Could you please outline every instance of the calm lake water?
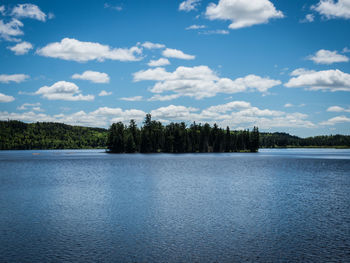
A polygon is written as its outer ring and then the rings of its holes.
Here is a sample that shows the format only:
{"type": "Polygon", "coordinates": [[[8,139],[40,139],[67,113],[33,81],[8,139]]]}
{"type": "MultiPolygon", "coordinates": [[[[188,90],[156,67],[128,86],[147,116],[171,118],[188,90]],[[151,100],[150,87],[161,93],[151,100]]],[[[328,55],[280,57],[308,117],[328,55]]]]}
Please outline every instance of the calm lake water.
{"type": "Polygon", "coordinates": [[[350,151],[330,149],[281,149],[277,150],[262,150],[258,153],[188,154],[111,155],[98,150],[22,151],[0,151],[0,262],[219,262],[247,261],[260,262],[350,262],[350,151]]]}

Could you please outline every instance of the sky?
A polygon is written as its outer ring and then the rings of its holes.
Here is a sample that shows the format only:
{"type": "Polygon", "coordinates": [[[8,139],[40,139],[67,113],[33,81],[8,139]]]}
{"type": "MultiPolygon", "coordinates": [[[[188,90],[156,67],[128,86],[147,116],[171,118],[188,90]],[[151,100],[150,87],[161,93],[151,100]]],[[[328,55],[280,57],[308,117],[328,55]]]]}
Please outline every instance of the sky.
{"type": "Polygon", "coordinates": [[[0,120],[20,120],[26,122],[62,122],[67,124],[108,128],[113,122],[135,120],[141,125],[146,113],[151,113],[153,119],[164,122],[215,123],[224,128],[228,126],[232,129],[251,129],[257,125],[260,131],[271,132],[286,132],[303,137],[328,134],[350,134],[350,0],[312,0],[308,1],[236,0],[148,0],[72,1],[58,0],[8,1],[0,0],[0,120]]]}

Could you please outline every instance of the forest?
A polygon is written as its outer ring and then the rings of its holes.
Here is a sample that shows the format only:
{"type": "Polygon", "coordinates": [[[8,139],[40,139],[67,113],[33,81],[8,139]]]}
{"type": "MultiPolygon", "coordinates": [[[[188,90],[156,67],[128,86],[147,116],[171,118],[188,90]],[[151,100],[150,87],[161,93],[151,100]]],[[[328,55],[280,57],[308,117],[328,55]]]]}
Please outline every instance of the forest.
{"type": "MultiPolygon", "coordinates": [[[[56,149],[88,149],[112,147],[114,143],[119,143],[124,152],[155,152],[155,149],[161,150],[165,152],[209,152],[250,151],[252,146],[250,143],[252,132],[246,131],[232,131],[229,129],[223,130],[215,125],[212,127],[208,124],[198,124],[194,123],[190,125],[183,123],[172,123],[165,126],[148,118],[146,127],[138,128],[135,122],[131,121],[129,125],[113,124],[109,129],[74,126],[58,123],[46,122],[26,123],[14,120],[0,121],[0,150],[56,149]],[[123,144],[121,146],[121,139],[116,136],[112,142],[112,129],[115,135],[118,129],[123,130],[122,137],[123,144]],[[151,139],[150,135],[158,137],[151,139]]],[[[325,147],[350,148],[350,135],[326,135],[303,138],[280,132],[271,133],[259,132],[259,148],[279,148],[302,147],[325,147]]]]}
{"type": "Polygon", "coordinates": [[[106,148],[107,133],[106,129],[75,126],[68,125],[60,123],[45,122],[29,123],[29,124],[13,120],[8,121],[0,121],[0,150],[17,150],[40,149],[81,149],[102,148],[106,148]]]}
{"type": "Polygon", "coordinates": [[[137,152],[144,153],[155,153],[159,152],[172,153],[185,153],[208,152],[235,152],[242,151],[257,152],[259,147],[259,132],[257,127],[254,127],[252,131],[247,130],[241,131],[230,131],[229,126],[225,129],[219,128],[215,123],[212,127],[207,123],[203,124],[205,125],[193,123],[188,128],[184,122],[178,123],[171,123],[165,126],[159,121],[152,120],[151,115],[147,114],[142,127],[138,128],[134,120],[131,120],[129,125],[125,125],[121,122],[112,124],[109,130],[107,145],[109,152],[114,153],[133,153],[137,152]]]}
{"type": "Polygon", "coordinates": [[[289,133],[274,132],[276,133],[260,133],[260,147],[265,148],[287,148],[310,147],[318,147],[323,148],[321,147],[329,148],[333,147],[340,148],[350,148],[350,135],[326,135],[302,138],[288,134],[289,133]]]}

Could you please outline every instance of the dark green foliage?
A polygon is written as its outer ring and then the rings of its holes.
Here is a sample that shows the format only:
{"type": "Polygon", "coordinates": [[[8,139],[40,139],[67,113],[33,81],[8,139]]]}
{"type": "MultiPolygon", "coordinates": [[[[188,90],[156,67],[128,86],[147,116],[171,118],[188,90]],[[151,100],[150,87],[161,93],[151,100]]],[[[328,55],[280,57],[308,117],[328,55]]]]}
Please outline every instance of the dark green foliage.
{"type": "Polygon", "coordinates": [[[173,153],[204,152],[224,152],[245,151],[258,152],[259,140],[259,131],[255,126],[252,132],[246,131],[235,131],[231,132],[227,126],[226,130],[219,128],[216,124],[212,127],[207,123],[203,125],[194,123],[187,128],[185,122],[177,123],[171,123],[165,126],[157,121],[152,121],[150,114],[147,114],[142,128],[140,129],[136,126],[135,121],[131,120],[128,128],[121,123],[112,124],[109,130],[108,141],[107,146],[110,152],[115,153],[135,153],[133,152],[150,153],[162,152],[173,153]]]}
{"type": "Polygon", "coordinates": [[[66,125],[61,123],[50,123],[40,122],[28,124],[18,121],[0,121],[0,150],[7,150],[44,149],[77,149],[100,148],[105,148],[107,139],[107,130],[99,128],[92,128],[66,125]]]}
{"type": "Polygon", "coordinates": [[[340,135],[318,136],[305,138],[301,138],[296,136],[293,136],[287,133],[281,133],[275,132],[277,133],[260,133],[260,147],[266,148],[283,147],[350,147],[350,135],[340,135]]]}
{"type": "Polygon", "coordinates": [[[60,123],[33,123],[29,124],[18,121],[0,121],[0,150],[51,149],[78,149],[107,148],[112,152],[125,152],[129,153],[140,152],[146,153],[157,152],[179,153],[192,152],[218,152],[257,151],[259,146],[263,148],[284,147],[350,147],[350,136],[341,135],[319,136],[302,138],[284,133],[259,133],[258,128],[254,127],[252,131],[231,131],[228,127],[224,130],[216,126],[212,127],[207,123],[203,125],[194,123],[188,127],[183,123],[173,123],[163,126],[160,122],[151,120],[151,115],[147,115],[144,125],[141,129],[137,127],[135,121],[131,120],[129,125],[118,123],[112,125],[108,132],[106,129],[72,126],[60,123]]]}

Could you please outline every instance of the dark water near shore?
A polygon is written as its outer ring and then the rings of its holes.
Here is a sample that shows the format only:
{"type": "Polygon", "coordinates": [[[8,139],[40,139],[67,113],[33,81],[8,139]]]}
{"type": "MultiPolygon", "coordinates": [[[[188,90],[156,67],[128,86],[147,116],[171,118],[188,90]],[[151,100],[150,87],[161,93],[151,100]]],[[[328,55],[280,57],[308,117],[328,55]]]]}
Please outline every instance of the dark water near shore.
{"type": "Polygon", "coordinates": [[[0,151],[0,262],[215,262],[251,261],[256,262],[289,262],[293,261],[316,262],[350,262],[350,150],[316,149],[279,149],[275,150],[261,150],[258,154],[243,153],[221,154],[186,154],[180,155],[158,154],[111,155],[99,150],[63,151],[0,151]]]}

